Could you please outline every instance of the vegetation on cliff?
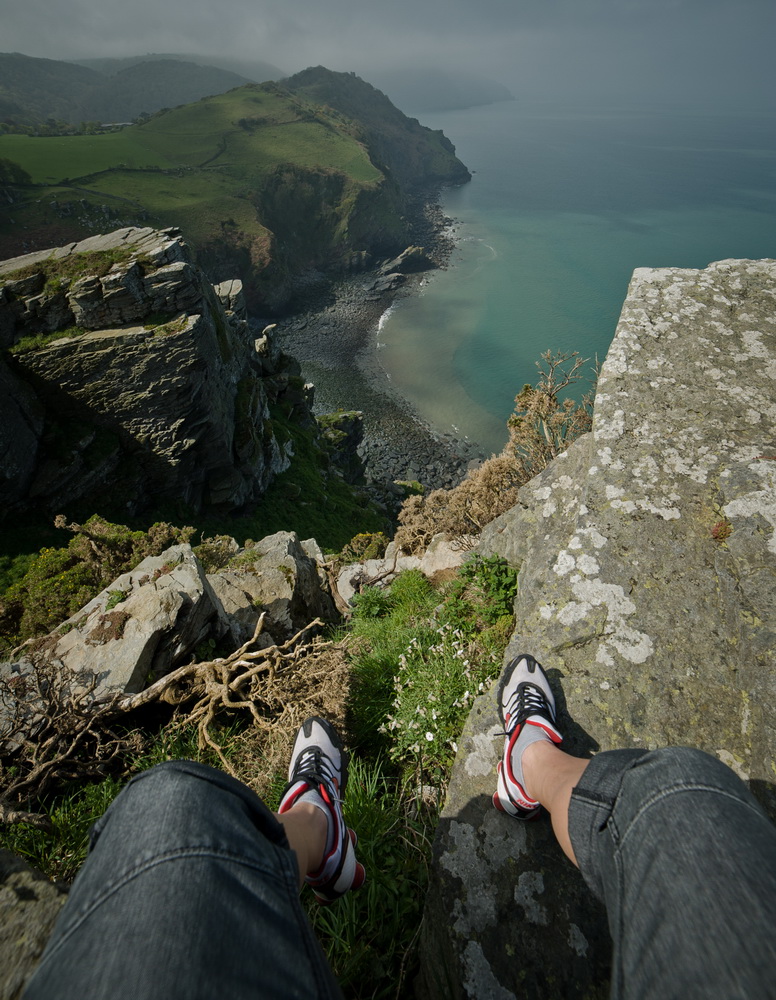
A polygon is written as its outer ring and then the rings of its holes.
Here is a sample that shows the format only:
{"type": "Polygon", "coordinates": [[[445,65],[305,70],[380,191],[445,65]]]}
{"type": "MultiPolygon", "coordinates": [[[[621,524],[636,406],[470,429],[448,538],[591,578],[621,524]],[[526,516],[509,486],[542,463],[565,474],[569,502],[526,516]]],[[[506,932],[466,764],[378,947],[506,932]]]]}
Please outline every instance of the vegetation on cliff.
{"type": "MultiPolygon", "coordinates": [[[[401,575],[388,590],[369,586],[356,598],[348,627],[329,632],[330,655],[325,672],[327,713],[341,720],[356,756],[345,802],[346,818],[360,834],[360,857],[369,871],[367,887],[325,910],[310,903],[310,915],[348,998],[400,996],[415,974],[416,950],[433,835],[462,727],[473,701],[497,676],[511,628],[517,574],[501,558],[473,558],[454,576],[434,585],[416,570],[401,575]]],[[[266,699],[261,734],[275,733],[274,742],[256,742],[259,729],[221,705],[210,720],[213,743],[205,743],[182,702],[172,719],[162,707],[130,716],[123,725],[112,720],[107,743],[115,752],[95,773],[93,754],[84,763],[90,777],[53,785],[40,797],[31,796],[26,806],[48,814],[48,830],[24,821],[4,828],[0,841],[55,877],[71,879],[85,856],[87,828],[117,794],[128,775],[170,758],[191,757],[228,768],[253,783],[262,774],[262,795],[275,806],[284,782],[282,758],[289,736],[276,717],[296,688],[309,697],[312,647],[294,659],[296,673],[282,683],[292,686],[275,691],[275,716],[266,699]]],[[[44,551],[5,597],[6,614],[33,598],[38,608],[64,579],[62,599],[91,571],[96,588],[111,574],[181,534],[167,524],[156,525],[146,534],[94,519],[86,524],[69,526],[77,535],[66,549],[44,551]]],[[[548,358],[537,387],[524,387],[513,422],[513,460],[528,474],[587,427],[585,408],[560,400],[559,391],[577,377],[581,363],[575,358],[548,358]]],[[[378,555],[386,537],[361,535],[345,548],[343,557],[378,555]]],[[[206,565],[215,568],[227,546],[221,537],[203,541],[195,550],[206,565]]],[[[4,784],[21,780],[30,764],[10,758],[2,762],[4,784]]],[[[287,501],[277,507],[278,527],[290,528],[296,505],[287,501]]],[[[491,517],[512,493],[491,492],[491,517]]],[[[456,532],[470,534],[476,526],[469,517],[456,532]]],[[[455,508],[455,490],[446,495],[455,508]]],[[[336,512],[330,504],[323,521],[336,512]]],[[[200,654],[214,656],[210,646],[200,654]]],[[[230,529],[220,520],[218,530],[230,529]]]]}
{"type": "Polygon", "coordinates": [[[237,275],[245,281],[249,304],[276,309],[287,299],[292,277],[310,268],[347,268],[352,252],[391,256],[411,242],[407,215],[408,197],[443,183],[461,183],[469,178],[448,140],[402,115],[383,95],[351,74],[335,74],[321,68],[291,78],[284,87],[271,83],[245,86],[177,108],[157,113],[144,122],[109,134],[38,137],[0,134],[0,156],[13,166],[5,170],[28,173],[33,184],[17,184],[0,218],[0,253],[11,255],[103,230],[108,217],[116,224],[178,225],[194,246],[213,281],[237,275]]]}

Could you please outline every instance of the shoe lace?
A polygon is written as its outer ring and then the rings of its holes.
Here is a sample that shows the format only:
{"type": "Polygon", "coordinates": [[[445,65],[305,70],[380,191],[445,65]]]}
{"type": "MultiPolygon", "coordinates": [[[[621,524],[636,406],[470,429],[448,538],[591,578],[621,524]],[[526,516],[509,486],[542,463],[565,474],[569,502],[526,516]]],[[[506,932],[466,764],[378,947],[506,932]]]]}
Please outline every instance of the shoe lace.
{"type": "Polygon", "coordinates": [[[505,707],[505,715],[509,715],[509,732],[504,731],[503,736],[509,736],[512,730],[528,716],[535,714],[549,715],[548,703],[544,692],[537,686],[529,682],[524,682],[517,688],[508,701],[505,707]]]}
{"type": "Polygon", "coordinates": [[[306,780],[316,785],[324,782],[332,798],[340,803],[341,799],[337,791],[339,784],[338,775],[334,768],[329,756],[316,747],[308,747],[301,752],[294,769],[294,780],[306,780]]]}

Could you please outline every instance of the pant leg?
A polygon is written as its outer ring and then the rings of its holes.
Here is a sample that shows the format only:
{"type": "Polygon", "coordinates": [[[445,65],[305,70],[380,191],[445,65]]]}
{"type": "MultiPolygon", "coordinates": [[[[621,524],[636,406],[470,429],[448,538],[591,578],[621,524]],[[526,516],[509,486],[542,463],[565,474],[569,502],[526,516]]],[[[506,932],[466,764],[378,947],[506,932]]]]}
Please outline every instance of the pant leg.
{"type": "Polygon", "coordinates": [[[25,999],[113,1000],[245,998],[333,998],[342,997],[299,902],[296,860],[288,845],[283,828],[250,789],[219,771],[187,760],[162,764],[132,779],[93,829],[89,856],[74,884],[40,964],[28,986],[25,999]]]}
{"type": "Polygon", "coordinates": [[[701,751],[675,747],[656,751],[630,750],[603,752],[593,759],[571,797],[568,832],[586,883],[606,904],[613,945],[612,998],[706,998],[763,1000],[776,997],[776,830],[744,784],[725,765],[701,751]]]}

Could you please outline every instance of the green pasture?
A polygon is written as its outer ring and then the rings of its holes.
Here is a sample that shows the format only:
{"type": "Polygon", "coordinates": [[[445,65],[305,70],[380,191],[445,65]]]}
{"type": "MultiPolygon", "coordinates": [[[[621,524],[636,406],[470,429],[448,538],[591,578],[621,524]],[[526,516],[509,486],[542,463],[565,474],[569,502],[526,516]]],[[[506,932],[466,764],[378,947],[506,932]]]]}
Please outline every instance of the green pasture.
{"type": "Polygon", "coordinates": [[[65,178],[76,178],[98,171],[109,169],[120,164],[134,168],[153,167],[167,167],[174,165],[165,154],[139,143],[136,137],[137,130],[131,128],[120,132],[98,135],[85,135],[42,137],[9,134],[0,136],[0,157],[12,160],[28,172],[35,184],[55,184],[65,178]]]}
{"type": "Polygon", "coordinates": [[[240,183],[259,181],[262,176],[283,164],[342,173],[358,184],[377,184],[383,176],[371,162],[366,151],[336,116],[270,89],[251,85],[156,116],[141,126],[130,126],[120,132],[93,136],[33,137],[18,135],[0,136],[0,156],[18,163],[37,184],[51,186],[71,178],[82,186],[138,201],[150,212],[171,211],[199,204],[211,185],[219,186],[210,169],[202,179],[192,180],[188,171],[218,167],[240,183]],[[184,170],[188,173],[172,176],[158,170],[184,170]],[[144,179],[130,173],[152,168],[144,179]],[[116,178],[102,172],[116,171],[116,178]]]}
{"type": "Polygon", "coordinates": [[[203,242],[212,237],[223,221],[231,220],[241,230],[255,230],[258,223],[255,209],[247,198],[239,197],[234,179],[214,170],[193,171],[165,174],[137,171],[113,170],[83,182],[83,187],[111,204],[111,198],[122,198],[140,206],[163,224],[180,226],[194,242],[203,242]]]}

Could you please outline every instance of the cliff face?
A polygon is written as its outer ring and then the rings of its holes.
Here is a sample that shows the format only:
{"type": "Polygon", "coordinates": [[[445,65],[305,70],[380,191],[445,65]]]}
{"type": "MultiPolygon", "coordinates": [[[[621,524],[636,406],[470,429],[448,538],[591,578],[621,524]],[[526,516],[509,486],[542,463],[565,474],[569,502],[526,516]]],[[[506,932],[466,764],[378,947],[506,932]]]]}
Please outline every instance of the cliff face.
{"type": "MultiPolygon", "coordinates": [[[[702,270],[636,270],[598,385],[592,431],[521,491],[518,505],[486,528],[479,551],[505,557],[520,570],[515,633],[505,656],[532,653],[550,671],[569,752],[678,744],[700,747],[734,768],[774,816],[776,762],[776,441],[776,261],[722,261],[702,270]]],[[[604,913],[555,845],[548,823],[518,824],[492,809],[501,726],[492,692],[478,699],[467,722],[435,848],[435,868],[425,927],[425,975],[429,996],[606,997],[609,944],[604,913]],[[508,911],[519,918],[506,924],[497,916],[508,911]]]]}
{"type": "Polygon", "coordinates": [[[11,356],[0,372],[4,385],[0,496],[7,511],[36,507],[53,510],[66,503],[100,495],[121,496],[130,512],[164,499],[180,500],[194,508],[237,509],[261,495],[274,475],[289,465],[288,445],[280,442],[271,413],[280,412],[313,423],[297,366],[272,346],[271,333],[254,342],[246,322],[239,281],[212,287],[195,265],[177,230],[127,229],[57,249],[0,263],[0,335],[11,356]]]}
{"type": "Polygon", "coordinates": [[[0,211],[0,247],[6,256],[103,231],[107,218],[116,226],[179,226],[214,282],[237,276],[244,280],[251,308],[265,316],[286,310],[298,286],[308,284],[310,271],[336,274],[349,271],[370,257],[392,257],[417,239],[418,200],[441,184],[466,182],[469,174],[442,133],[429,130],[403,115],[384,95],[352,74],[334,73],[319,67],[279,84],[249,85],[151,116],[145,123],[124,128],[120,134],[71,139],[76,160],[47,157],[45,171],[40,168],[40,139],[31,139],[19,153],[19,168],[33,183],[21,183],[9,177],[2,204],[13,204],[13,213],[0,211]],[[89,141],[98,146],[100,169],[96,170],[89,141]]]}
{"type": "Polygon", "coordinates": [[[307,69],[283,81],[283,86],[317,104],[330,107],[348,116],[369,151],[371,161],[408,194],[419,193],[442,184],[462,184],[472,179],[469,171],[455,155],[455,148],[443,133],[423,126],[416,119],[407,117],[381,92],[352,73],[337,73],[319,66],[307,69]]]}

